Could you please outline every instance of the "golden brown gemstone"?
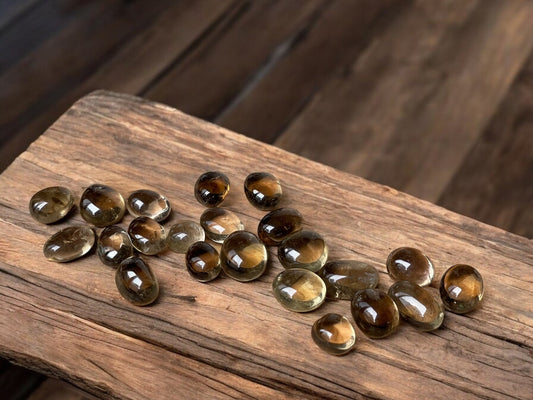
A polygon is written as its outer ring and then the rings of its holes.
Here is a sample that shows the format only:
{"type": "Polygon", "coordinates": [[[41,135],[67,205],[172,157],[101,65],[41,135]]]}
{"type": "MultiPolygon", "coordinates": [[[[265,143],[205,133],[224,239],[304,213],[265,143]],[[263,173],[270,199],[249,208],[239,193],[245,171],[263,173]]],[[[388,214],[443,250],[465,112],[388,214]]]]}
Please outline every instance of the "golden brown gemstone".
{"type": "Polygon", "coordinates": [[[265,245],[253,234],[249,232],[240,230],[232,233],[224,240],[221,250],[221,264],[224,271],[228,276],[238,281],[245,282],[257,279],[263,274],[267,266],[268,254],[265,245]]]}
{"type": "Polygon", "coordinates": [[[392,334],[397,328],[399,324],[399,312],[395,303],[387,293],[379,289],[364,289],[357,292],[354,296],[351,303],[351,311],[354,319],[357,325],[365,335],[371,338],[383,338],[392,334]]]}
{"type": "Polygon", "coordinates": [[[401,247],[391,252],[386,262],[388,272],[392,279],[396,281],[408,281],[416,283],[421,286],[428,286],[433,279],[435,273],[433,264],[428,257],[424,255],[421,251],[415,248],[407,247],[401,247]]]}
{"type": "Polygon", "coordinates": [[[166,197],[154,191],[146,189],[140,189],[142,190],[137,190],[129,194],[126,204],[129,213],[135,217],[145,216],[153,219],[156,221],[160,222],[166,219],[169,215],[171,211],[170,203],[166,197]]]}
{"type": "Polygon", "coordinates": [[[255,207],[261,210],[271,210],[277,207],[281,199],[282,191],[279,180],[272,174],[264,172],[256,172],[248,175],[244,183],[244,188],[245,194],[249,202],[255,207]]]}
{"type": "Polygon", "coordinates": [[[134,248],[127,232],[122,228],[116,225],[111,225],[103,229],[99,236],[98,242],[97,253],[101,261],[106,265],[114,267],[118,267],[122,261],[134,255],[134,248]]]}
{"type": "Polygon", "coordinates": [[[179,253],[186,253],[189,247],[196,242],[201,242],[205,240],[205,232],[201,225],[196,222],[187,220],[179,222],[172,226],[168,232],[166,240],[167,246],[173,251],[179,253]]]}
{"type": "Polygon", "coordinates": [[[74,205],[74,197],[70,191],[70,190],[64,187],[55,186],[43,189],[34,194],[31,199],[29,205],[30,215],[39,222],[46,224],[50,224],[58,221],[67,215],[74,205]]]}
{"type": "Polygon", "coordinates": [[[337,299],[350,300],[358,290],[369,288],[375,288],[379,282],[379,276],[377,270],[373,266],[363,262],[352,260],[338,260],[332,261],[325,264],[318,274],[325,282],[327,290],[326,297],[332,299],[337,299]]]}
{"type": "Polygon", "coordinates": [[[212,208],[204,211],[200,218],[200,224],[204,229],[207,237],[217,243],[221,243],[233,232],[244,229],[244,227],[238,216],[234,213],[228,210],[220,208],[212,208]]]}
{"type": "Polygon", "coordinates": [[[128,233],[135,249],[144,254],[151,255],[157,254],[165,249],[166,245],[165,238],[166,240],[164,227],[154,220],[148,217],[136,217],[130,224],[128,228],[128,233]]]}
{"type": "Polygon", "coordinates": [[[261,220],[258,226],[258,237],[267,245],[277,245],[287,237],[292,234],[301,230],[302,226],[303,217],[297,210],[290,208],[280,208],[265,215],[261,220]]]}
{"type": "Polygon", "coordinates": [[[48,239],[45,243],[43,249],[44,256],[50,261],[61,262],[67,262],[81,257],[88,253],[92,248],[95,242],[95,233],[89,226],[75,226],[65,228],[57,232],[48,239]]]}
{"type": "Polygon", "coordinates": [[[219,253],[213,246],[205,242],[196,242],[189,247],[186,254],[186,265],[189,273],[192,277],[201,282],[207,282],[216,278],[219,274],[221,270],[219,253]]]}
{"type": "Polygon", "coordinates": [[[99,184],[95,184],[88,187],[83,193],[80,200],[80,212],[82,217],[89,223],[98,227],[102,227],[118,223],[123,217],[126,209],[124,200],[119,192],[105,185],[99,184]]]}
{"type": "Polygon", "coordinates": [[[281,305],[289,310],[297,312],[308,312],[316,309],[322,305],[325,300],[326,288],[324,283],[318,275],[306,269],[296,268],[285,270],[278,274],[274,280],[272,285],[274,296],[281,305]]]}
{"type": "Polygon", "coordinates": [[[130,257],[122,262],[116,270],[115,279],[116,285],[121,295],[132,304],[139,306],[147,305],[153,303],[157,298],[159,294],[159,285],[156,277],[148,265],[140,257],[130,257]]]}
{"type": "Polygon", "coordinates": [[[425,331],[430,331],[438,328],[442,324],[444,317],[444,308],[441,302],[436,299],[429,290],[412,282],[406,281],[401,281],[393,284],[389,289],[388,294],[397,305],[400,315],[407,321],[419,329],[425,331]]]}
{"type": "Polygon", "coordinates": [[[461,314],[467,313],[475,309],[482,300],[484,291],[483,279],[478,271],[474,268],[468,265],[462,264],[458,264],[449,268],[443,275],[440,284],[440,295],[446,309],[454,313],[461,314]]]}
{"type": "Polygon", "coordinates": [[[195,184],[194,190],[197,201],[206,207],[216,207],[222,203],[230,189],[230,182],[228,177],[223,173],[216,171],[211,171],[203,174],[198,178],[195,184]]]}
{"type": "Polygon", "coordinates": [[[291,235],[282,241],[278,248],[278,259],[285,268],[304,268],[316,272],[325,265],[328,255],[328,248],[323,238],[318,233],[307,230],[302,230],[291,235]]]}
{"type": "Polygon", "coordinates": [[[347,318],[339,314],[333,313],[328,313],[316,321],[312,328],[312,337],[314,341],[320,348],[328,353],[339,356],[347,353],[354,347],[356,340],[356,334],[353,326],[347,318]]]}

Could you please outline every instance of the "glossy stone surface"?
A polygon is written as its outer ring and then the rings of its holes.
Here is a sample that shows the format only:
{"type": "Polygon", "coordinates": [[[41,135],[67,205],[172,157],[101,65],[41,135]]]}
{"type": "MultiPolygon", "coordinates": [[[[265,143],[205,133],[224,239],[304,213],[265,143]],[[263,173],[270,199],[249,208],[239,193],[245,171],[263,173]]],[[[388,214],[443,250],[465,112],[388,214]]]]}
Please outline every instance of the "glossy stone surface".
{"type": "Polygon", "coordinates": [[[83,193],[80,200],[80,212],[82,217],[89,223],[98,227],[103,227],[115,224],[121,221],[124,215],[126,208],[124,200],[121,194],[113,188],[100,184],[95,184],[88,187],[83,193]]]}
{"type": "Polygon", "coordinates": [[[379,278],[378,271],[371,265],[363,262],[352,260],[334,260],[326,263],[323,268],[319,270],[318,275],[324,280],[327,290],[326,295],[328,299],[351,300],[353,296],[358,290],[370,288],[375,288],[379,282],[379,278]]]}
{"type": "Polygon", "coordinates": [[[128,211],[132,216],[137,217],[144,216],[149,217],[159,222],[163,221],[168,217],[171,211],[170,203],[166,197],[154,191],[146,189],[141,189],[130,193],[127,199],[126,204],[128,211]]]}
{"type": "Polygon", "coordinates": [[[204,211],[200,218],[200,223],[204,230],[207,237],[217,243],[221,243],[232,233],[236,231],[243,230],[244,226],[236,214],[228,210],[220,208],[212,208],[204,211]]]}
{"type": "Polygon", "coordinates": [[[189,274],[195,279],[201,282],[207,282],[216,278],[219,274],[221,270],[220,259],[218,251],[211,245],[205,242],[196,242],[189,247],[186,254],[186,264],[189,274]]]}
{"type": "Polygon", "coordinates": [[[434,278],[435,271],[431,260],[418,249],[409,247],[401,247],[391,252],[387,259],[386,264],[388,272],[392,279],[396,281],[408,281],[413,282],[421,286],[428,286],[434,278]]]}
{"type": "Polygon", "coordinates": [[[302,230],[291,235],[282,241],[278,248],[278,259],[285,268],[303,268],[315,272],[324,266],[328,256],[328,248],[322,236],[315,232],[307,230],[302,230]]]}
{"type": "Polygon", "coordinates": [[[230,182],[228,177],[223,173],[216,171],[212,171],[202,174],[196,181],[194,189],[195,196],[198,202],[206,207],[216,207],[222,203],[229,191],[230,187],[230,182]]]}
{"type": "Polygon", "coordinates": [[[453,313],[462,314],[467,313],[475,309],[483,299],[484,289],[483,280],[480,273],[474,268],[468,265],[462,264],[458,264],[449,268],[442,276],[440,284],[440,295],[445,308],[453,313]]]}
{"type": "Polygon", "coordinates": [[[144,254],[149,255],[155,255],[162,251],[166,248],[166,239],[164,227],[154,220],[148,217],[138,217],[132,220],[128,228],[128,233],[135,249],[144,254]]]}
{"type": "Polygon", "coordinates": [[[351,303],[351,310],[354,320],[361,331],[368,337],[377,339],[386,337],[395,332],[399,324],[399,312],[395,303],[387,293],[379,289],[364,289],[357,292],[354,296],[351,303]]]}
{"type": "Polygon", "coordinates": [[[159,285],[156,277],[149,266],[140,257],[130,257],[122,262],[117,269],[115,275],[115,280],[119,293],[127,300],[131,303],[138,306],[144,306],[153,303],[157,298],[159,294],[159,285]]]}
{"type": "Polygon", "coordinates": [[[444,308],[441,302],[436,299],[428,289],[420,286],[415,283],[407,281],[399,281],[390,286],[388,293],[396,304],[402,318],[419,329],[425,331],[430,331],[438,328],[442,324],[444,317],[444,308]]]}
{"type": "Polygon", "coordinates": [[[169,249],[175,252],[185,254],[191,245],[196,242],[201,242],[205,240],[205,232],[201,225],[196,222],[187,220],[179,222],[172,226],[168,231],[166,239],[166,242],[169,249]]]}
{"type": "Polygon", "coordinates": [[[298,268],[293,268],[285,270],[278,274],[274,280],[272,285],[274,296],[279,303],[287,309],[296,312],[308,312],[316,309],[322,305],[325,300],[326,290],[325,284],[319,276],[310,270],[298,268]]]}
{"type": "Polygon", "coordinates": [[[76,226],[65,228],[57,232],[46,241],[43,247],[43,253],[47,260],[58,262],[68,262],[80,258],[89,252],[94,245],[96,238],[94,231],[89,226],[76,226]]]}
{"type": "Polygon", "coordinates": [[[258,237],[267,245],[277,245],[290,235],[299,231],[302,230],[303,217],[297,210],[290,208],[280,208],[265,215],[258,224],[258,237]]]}
{"type": "Polygon", "coordinates": [[[257,279],[263,274],[266,268],[268,259],[268,254],[265,245],[253,234],[249,232],[240,230],[232,233],[223,242],[220,255],[222,268],[228,276],[238,281],[245,282],[257,279]]]}
{"type": "Polygon", "coordinates": [[[57,186],[56,186],[43,189],[34,194],[30,200],[29,207],[30,215],[37,221],[46,224],[50,224],[58,221],[66,216],[72,208],[74,204],[74,196],[68,188],[57,186]]]}
{"type": "Polygon", "coordinates": [[[328,353],[339,356],[348,353],[354,346],[356,342],[356,334],[353,326],[347,318],[339,314],[333,313],[328,313],[316,321],[312,327],[312,338],[319,348],[320,348],[328,353]]]}
{"type": "Polygon", "coordinates": [[[101,261],[106,265],[114,267],[118,267],[122,261],[134,255],[134,248],[127,232],[119,226],[115,225],[111,225],[103,229],[98,238],[97,253],[101,261]]]}
{"type": "Polygon", "coordinates": [[[279,180],[272,174],[264,172],[254,172],[247,176],[244,183],[244,189],[246,197],[253,206],[261,210],[274,210],[278,205],[282,196],[282,189],[279,180]]]}

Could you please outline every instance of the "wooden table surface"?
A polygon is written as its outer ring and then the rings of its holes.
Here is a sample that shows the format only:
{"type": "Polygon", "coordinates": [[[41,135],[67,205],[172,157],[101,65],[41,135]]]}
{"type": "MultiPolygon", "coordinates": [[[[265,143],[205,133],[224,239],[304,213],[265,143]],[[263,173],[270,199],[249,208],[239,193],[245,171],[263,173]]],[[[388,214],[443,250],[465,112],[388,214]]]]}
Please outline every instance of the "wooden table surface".
{"type": "MultiPolygon", "coordinates": [[[[101,397],[133,399],[206,398],[458,398],[531,399],[533,384],[532,241],[481,223],[410,196],[245,137],[187,115],[169,107],[130,96],[100,91],[80,99],[1,175],[0,252],[0,356],[50,375],[61,377],[101,397]],[[341,358],[321,352],[311,340],[310,330],[313,322],[326,312],[338,312],[350,316],[349,301],[329,302],[312,313],[298,314],[283,309],[272,296],[271,281],[282,269],[271,247],[269,269],[259,280],[243,284],[224,277],[203,285],[191,279],[184,268],[184,256],[170,252],[146,258],[160,280],[162,293],[157,304],[139,309],[123,300],[115,287],[113,270],[101,264],[95,254],[67,264],[50,263],[42,256],[42,246],[47,237],[60,228],[84,222],[77,213],[62,223],[48,226],[35,222],[28,213],[28,202],[33,193],[46,186],[61,185],[71,188],[78,197],[90,183],[105,183],[125,194],[138,188],[152,188],[166,194],[175,209],[166,227],[181,219],[198,219],[203,210],[191,193],[196,178],[207,170],[224,170],[233,182],[231,193],[223,205],[239,214],[247,230],[254,231],[263,213],[247,204],[241,186],[248,173],[263,169],[278,176],[285,190],[283,205],[299,209],[305,218],[305,226],[324,235],[330,248],[330,259],[348,258],[367,261],[379,269],[382,289],[390,285],[384,262],[390,250],[404,245],[422,249],[436,264],[436,281],[451,264],[466,263],[475,266],[484,277],[486,289],[482,308],[463,316],[447,313],[442,328],[430,333],[420,333],[404,322],[396,334],[384,340],[370,340],[359,332],[356,350],[341,358]]],[[[126,226],[131,217],[127,216],[121,225],[126,226]]]]}

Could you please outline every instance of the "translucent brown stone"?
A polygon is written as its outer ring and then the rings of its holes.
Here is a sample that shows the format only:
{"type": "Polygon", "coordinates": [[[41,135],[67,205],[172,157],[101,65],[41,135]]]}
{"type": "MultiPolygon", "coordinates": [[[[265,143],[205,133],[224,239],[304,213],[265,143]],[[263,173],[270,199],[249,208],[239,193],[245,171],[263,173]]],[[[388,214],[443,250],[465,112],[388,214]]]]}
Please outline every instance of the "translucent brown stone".
{"type": "Polygon", "coordinates": [[[224,240],[221,250],[221,265],[224,272],[230,277],[241,282],[245,282],[257,279],[263,274],[266,268],[268,259],[268,254],[265,245],[253,234],[249,232],[240,230],[232,233],[224,240]]]}
{"type": "Polygon", "coordinates": [[[140,257],[130,257],[122,262],[117,269],[115,275],[115,282],[120,294],[131,303],[138,306],[144,306],[153,303],[157,298],[159,294],[159,285],[156,277],[148,265],[140,257]]]}
{"type": "Polygon", "coordinates": [[[405,320],[417,328],[424,331],[430,331],[438,328],[442,324],[444,317],[444,308],[441,302],[427,289],[409,281],[399,281],[390,286],[388,293],[396,304],[400,314],[405,320]]]}
{"type": "Polygon", "coordinates": [[[50,224],[58,221],[66,216],[72,208],[74,204],[74,197],[68,188],[57,186],[42,189],[33,195],[29,203],[29,207],[30,215],[37,221],[46,224],[50,224]]]}
{"type": "Polygon", "coordinates": [[[220,208],[212,208],[204,211],[200,218],[200,224],[204,229],[207,237],[217,243],[221,243],[232,233],[239,230],[243,230],[244,226],[236,214],[228,210],[220,208]]]}
{"type": "Polygon", "coordinates": [[[230,182],[228,177],[223,173],[216,171],[211,171],[203,174],[198,178],[195,184],[194,191],[197,201],[206,207],[216,207],[222,203],[230,189],[230,182]]]}
{"type": "Polygon", "coordinates": [[[285,270],[278,274],[274,280],[272,285],[274,296],[281,305],[289,310],[297,312],[308,312],[316,309],[322,305],[325,300],[326,288],[324,283],[318,275],[306,269],[296,268],[285,270]]]}
{"type": "Polygon", "coordinates": [[[114,267],[118,267],[122,261],[134,255],[134,248],[127,232],[119,226],[115,225],[110,225],[112,226],[105,227],[100,234],[98,240],[97,253],[101,261],[106,265],[114,267]]]}
{"type": "Polygon", "coordinates": [[[278,259],[285,268],[303,268],[315,272],[324,266],[328,256],[328,248],[323,238],[318,233],[307,230],[302,230],[291,235],[282,241],[278,248],[278,259]]]}
{"type": "Polygon", "coordinates": [[[154,220],[148,217],[136,217],[130,224],[128,228],[128,233],[135,249],[144,254],[149,255],[157,254],[166,248],[165,233],[164,227],[154,220]]]}
{"type": "Polygon", "coordinates": [[[89,226],[76,226],[65,228],[57,232],[46,241],[43,247],[44,256],[50,261],[61,262],[66,262],[74,260],[83,256],[91,250],[96,240],[94,231],[89,226]]]}
{"type": "Polygon", "coordinates": [[[354,296],[351,303],[351,311],[354,319],[358,327],[366,336],[377,339],[386,337],[395,332],[399,324],[399,312],[395,303],[387,293],[379,289],[364,289],[357,292],[354,296]]]}
{"type": "Polygon", "coordinates": [[[445,308],[453,313],[462,314],[467,313],[475,309],[482,300],[484,292],[483,280],[479,272],[474,268],[468,265],[462,264],[458,264],[449,268],[442,276],[440,284],[440,295],[445,308]]]}
{"type": "Polygon", "coordinates": [[[334,299],[350,300],[358,290],[370,288],[375,288],[379,282],[379,276],[377,270],[371,265],[363,262],[352,260],[336,260],[327,262],[318,274],[325,282],[327,290],[326,294],[327,298],[334,299]]]}
{"type": "Polygon", "coordinates": [[[220,259],[218,251],[211,245],[205,242],[196,242],[189,247],[186,254],[186,264],[189,274],[195,279],[201,282],[207,282],[216,278],[219,274],[221,270],[220,259]]]}
{"type": "Polygon", "coordinates": [[[320,348],[328,353],[339,356],[348,353],[354,346],[356,342],[356,334],[353,326],[347,318],[339,314],[333,313],[328,313],[319,319],[313,324],[312,331],[312,338],[319,348],[320,348]]]}
{"type": "Polygon", "coordinates": [[[248,175],[244,183],[244,189],[246,197],[253,206],[261,210],[271,210],[277,207],[281,199],[282,193],[282,189],[279,180],[272,174],[264,172],[255,172],[248,175]]]}
{"type": "Polygon", "coordinates": [[[156,221],[160,222],[166,219],[169,215],[171,211],[170,203],[166,197],[154,191],[146,189],[141,189],[130,193],[127,199],[126,204],[129,213],[135,217],[145,216],[153,219],[156,221]]]}
{"type": "Polygon", "coordinates": [[[280,208],[265,215],[261,220],[258,226],[258,237],[267,245],[277,245],[290,235],[301,230],[302,228],[303,217],[297,210],[290,208],[280,208]]]}
{"type": "Polygon", "coordinates": [[[114,189],[102,184],[95,184],[88,187],[83,193],[80,200],[80,212],[82,217],[89,223],[98,227],[102,227],[118,223],[122,220],[126,209],[124,200],[121,194],[114,189]]]}
{"type": "Polygon", "coordinates": [[[431,260],[418,249],[409,247],[401,247],[391,252],[386,262],[388,272],[392,279],[396,281],[408,281],[413,282],[421,286],[428,286],[433,279],[435,271],[431,260]]]}
{"type": "Polygon", "coordinates": [[[185,254],[191,245],[196,242],[200,242],[205,240],[205,232],[201,225],[196,222],[187,220],[179,222],[172,226],[167,233],[166,242],[169,249],[175,252],[185,254]]]}

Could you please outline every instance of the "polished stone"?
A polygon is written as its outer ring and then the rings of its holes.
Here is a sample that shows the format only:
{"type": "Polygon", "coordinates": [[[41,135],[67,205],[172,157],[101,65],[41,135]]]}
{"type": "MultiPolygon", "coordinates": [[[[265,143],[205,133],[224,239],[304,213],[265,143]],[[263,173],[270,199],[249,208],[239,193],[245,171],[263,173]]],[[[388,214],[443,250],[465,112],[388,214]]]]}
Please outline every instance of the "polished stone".
{"type": "Polygon", "coordinates": [[[205,242],[196,242],[189,247],[186,254],[186,264],[189,274],[195,279],[201,282],[207,282],[216,278],[219,274],[221,270],[220,259],[218,251],[211,245],[205,242]]]}
{"type": "Polygon", "coordinates": [[[358,290],[370,288],[375,288],[379,282],[379,275],[375,267],[367,263],[353,260],[334,260],[326,263],[323,268],[318,271],[318,275],[324,280],[327,290],[326,296],[330,299],[350,300],[358,290]]]}
{"type": "Polygon", "coordinates": [[[67,215],[74,205],[74,197],[70,190],[64,187],[56,186],[43,189],[34,194],[31,199],[29,205],[30,215],[37,221],[46,224],[50,224],[59,221],[67,215]]]}
{"type": "Polygon", "coordinates": [[[444,308],[439,299],[432,295],[428,288],[421,287],[415,283],[407,281],[399,281],[390,286],[388,293],[396,304],[402,318],[417,328],[424,331],[430,331],[440,327],[444,318],[444,308]]]}
{"type": "Polygon", "coordinates": [[[440,295],[446,309],[454,313],[461,314],[467,313],[475,309],[483,299],[484,287],[482,276],[474,267],[463,264],[458,264],[449,268],[442,276],[440,284],[440,295]]]}
{"type": "Polygon", "coordinates": [[[236,231],[243,230],[244,226],[237,215],[231,211],[220,208],[210,208],[203,212],[200,218],[200,223],[204,230],[207,237],[217,243],[221,243],[232,233],[236,231]]]}
{"type": "Polygon", "coordinates": [[[386,264],[388,272],[392,279],[396,281],[410,281],[422,286],[428,286],[434,278],[435,271],[431,260],[418,249],[409,247],[401,247],[391,252],[387,259],[386,264]]]}
{"type": "Polygon", "coordinates": [[[145,216],[153,219],[158,222],[164,221],[170,214],[171,210],[170,204],[167,198],[159,193],[148,189],[141,189],[130,193],[127,199],[126,204],[129,213],[135,217],[145,216]]]}
{"type": "Polygon", "coordinates": [[[198,202],[206,207],[216,207],[222,203],[229,191],[230,187],[230,182],[228,177],[223,173],[216,171],[212,171],[202,174],[196,181],[194,189],[195,196],[198,202]]]}
{"type": "Polygon", "coordinates": [[[265,245],[252,233],[242,230],[231,233],[224,241],[221,250],[221,266],[226,275],[238,281],[245,282],[257,279],[263,274],[266,268],[268,259],[268,254],[265,245]]]}
{"type": "Polygon", "coordinates": [[[377,339],[386,337],[395,332],[399,324],[399,312],[395,303],[387,293],[379,289],[364,289],[357,292],[354,296],[351,303],[351,310],[354,320],[361,331],[368,337],[377,339]]]}
{"type": "Polygon", "coordinates": [[[322,305],[325,301],[326,289],[325,284],[319,276],[310,270],[298,268],[294,268],[285,270],[278,274],[274,280],[272,285],[274,296],[279,303],[284,307],[289,310],[297,312],[308,312],[316,309],[322,305]]]}
{"type": "Polygon", "coordinates": [[[127,232],[121,227],[116,225],[112,225],[104,228],[100,234],[98,240],[97,253],[101,261],[106,265],[114,267],[118,267],[122,261],[134,255],[134,248],[127,232]]]}
{"type": "Polygon", "coordinates": [[[131,303],[138,306],[144,306],[152,303],[158,298],[159,292],[159,286],[157,278],[149,266],[140,257],[130,257],[122,262],[117,269],[115,275],[115,282],[120,294],[131,303]]]}
{"type": "Polygon", "coordinates": [[[278,248],[278,259],[285,268],[303,268],[315,272],[324,266],[328,256],[328,248],[322,236],[315,232],[307,230],[302,230],[289,236],[281,242],[278,248]]]}
{"type": "Polygon", "coordinates": [[[292,234],[302,230],[303,217],[297,210],[290,208],[280,208],[269,213],[264,216],[259,223],[258,228],[258,236],[265,244],[275,246],[282,242],[284,239],[292,234]]]}
{"type": "Polygon", "coordinates": [[[144,254],[149,255],[154,255],[159,253],[166,248],[166,239],[164,227],[154,220],[148,217],[138,217],[132,220],[128,228],[128,233],[135,249],[144,254]]]}
{"type": "Polygon", "coordinates": [[[193,221],[185,220],[186,221],[181,221],[172,226],[168,231],[166,241],[168,248],[175,252],[185,254],[191,245],[196,242],[201,242],[205,240],[205,231],[199,223],[193,221]]]}
{"type": "Polygon", "coordinates": [[[50,261],[61,262],[68,262],[80,258],[89,252],[94,245],[96,238],[94,231],[89,226],[75,226],[65,228],[57,232],[46,241],[43,247],[44,256],[50,261]]]}
{"type": "Polygon", "coordinates": [[[246,197],[253,206],[261,210],[274,210],[278,205],[282,196],[282,189],[279,180],[272,174],[264,172],[256,172],[248,175],[245,180],[244,185],[244,189],[246,197]]]}
{"type": "Polygon", "coordinates": [[[98,227],[102,227],[115,224],[121,221],[124,215],[126,208],[124,200],[121,194],[113,188],[100,184],[93,184],[86,189],[83,193],[80,200],[80,212],[82,217],[89,223],[98,227]]]}
{"type": "Polygon", "coordinates": [[[354,346],[356,342],[356,334],[353,326],[347,318],[339,314],[333,313],[328,313],[319,319],[313,324],[312,331],[312,338],[319,348],[330,354],[339,356],[348,353],[354,346]]]}

